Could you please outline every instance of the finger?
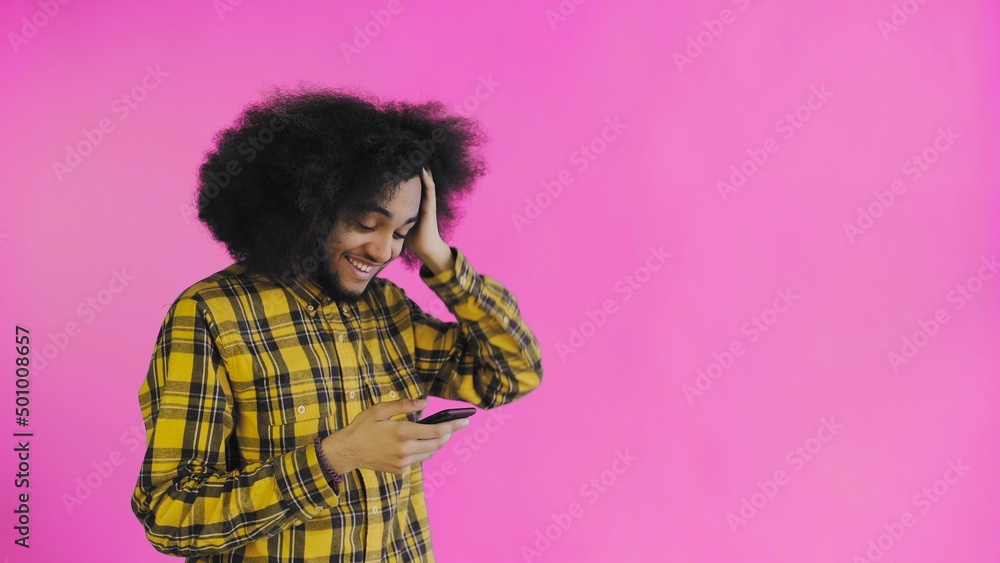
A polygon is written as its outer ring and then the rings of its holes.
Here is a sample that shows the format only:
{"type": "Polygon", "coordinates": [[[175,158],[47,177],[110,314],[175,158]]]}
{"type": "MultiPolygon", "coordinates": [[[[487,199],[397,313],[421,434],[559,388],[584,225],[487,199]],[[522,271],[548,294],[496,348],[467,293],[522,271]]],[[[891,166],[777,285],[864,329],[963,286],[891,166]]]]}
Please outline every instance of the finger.
{"type": "Polygon", "coordinates": [[[448,433],[436,438],[423,440],[412,440],[408,442],[405,448],[408,456],[431,454],[443,448],[452,437],[452,433],[448,433]]]}
{"type": "Polygon", "coordinates": [[[434,450],[418,455],[414,456],[410,459],[414,459],[413,463],[420,463],[429,459],[433,457],[439,450],[434,450]]]}
{"type": "Polygon", "coordinates": [[[424,180],[424,186],[421,204],[421,226],[425,223],[429,223],[432,219],[436,222],[436,196],[435,185],[431,176],[429,168],[424,168],[422,173],[424,180]]]}
{"type": "Polygon", "coordinates": [[[449,433],[455,432],[464,428],[468,427],[471,423],[466,417],[462,419],[452,421],[448,421],[452,428],[449,429],[449,433]]]}
{"type": "Polygon", "coordinates": [[[398,435],[401,439],[410,441],[419,440],[428,440],[437,438],[446,433],[435,427],[440,425],[423,424],[412,422],[404,422],[397,427],[398,435]]]}
{"type": "Polygon", "coordinates": [[[432,440],[452,433],[468,426],[469,422],[467,419],[461,419],[433,424],[407,423],[401,429],[401,435],[408,439],[421,440],[432,440]]]}
{"type": "Polygon", "coordinates": [[[435,185],[429,168],[424,167],[422,170],[423,185],[430,195],[434,194],[435,185]]]}
{"type": "Polygon", "coordinates": [[[375,420],[386,420],[398,415],[419,411],[426,407],[427,403],[427,399],[398,399],[400,400],[380,402],[369,408],[374,409],[375,420]]]}
{"type": "Polygon", "coordinates": [[[404,473],[406,469],[408,469],[415,465],[419,464],[426,460],[431,458],[435,452],[424,453],[426,454],[416,455],[412,455],[402,459],[399,464],[405,469],[398,474],[404,473]]]}

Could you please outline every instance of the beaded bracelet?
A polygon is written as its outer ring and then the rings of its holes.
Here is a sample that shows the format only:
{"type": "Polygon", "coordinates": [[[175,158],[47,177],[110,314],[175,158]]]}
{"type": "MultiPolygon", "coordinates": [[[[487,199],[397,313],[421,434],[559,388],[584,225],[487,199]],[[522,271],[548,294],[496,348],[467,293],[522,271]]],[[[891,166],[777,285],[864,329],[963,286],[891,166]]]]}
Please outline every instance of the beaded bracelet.
{"type": "Polygon", "coordinates": [[[334,482],[339,483],[343,483],[344,477],[333,470],[328,461],[323,453],[321,444],[323,436],[317,435],[314,441],[314,443],[318,458],[322,467],[331,475],[334,482]]]}

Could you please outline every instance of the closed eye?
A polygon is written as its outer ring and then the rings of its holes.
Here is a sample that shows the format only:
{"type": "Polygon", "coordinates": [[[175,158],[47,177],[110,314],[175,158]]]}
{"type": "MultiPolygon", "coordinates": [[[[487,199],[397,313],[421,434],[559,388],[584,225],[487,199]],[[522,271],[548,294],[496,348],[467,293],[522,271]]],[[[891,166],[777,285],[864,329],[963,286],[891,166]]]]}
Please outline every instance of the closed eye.
{"type": "MultiPolygon", "coordinates": [[[[367,226],[360,222],[355,223],[359,229],[365,232],[371,232],[376,230],[379,228],[376,226],[367,226]]],[[[401,240],[406,238],[407,234],[393,233],[394,238],[401,240]]]]}

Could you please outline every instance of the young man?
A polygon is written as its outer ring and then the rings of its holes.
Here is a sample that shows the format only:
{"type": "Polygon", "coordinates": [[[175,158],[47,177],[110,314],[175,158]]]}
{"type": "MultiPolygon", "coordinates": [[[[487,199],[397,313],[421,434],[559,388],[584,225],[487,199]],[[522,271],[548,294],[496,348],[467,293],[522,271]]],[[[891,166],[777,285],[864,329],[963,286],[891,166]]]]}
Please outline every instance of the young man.
{"type": "Polygon", "coordinates": [[[447,114],[441,104],[378,103],[360,95],[328,90],[277,93],[244,111],[234,126],[220,133],[200,170],[199,217],[237,262],[187,288],[172,304],[161,327],[145,381],[138,392],[149,444],[130,504],[156,550],[198,561],[433,561],[420,463],[441,449],[466,420],[417,425],[428,395],[464,401],[487,410],[514,401],[540,385],[542,373],[539,345],[521,317],[516,300],[497,280],[477,273],[463,253],[445,243],[441,234],[454,221],[456,197],[467,192],[486,168],[473,150],[483,137],[471,119],[447,114]],[[458,322],[444,322],[422,311],[398,286],[376,274],[400,256],[445,303],[458,322]]]}

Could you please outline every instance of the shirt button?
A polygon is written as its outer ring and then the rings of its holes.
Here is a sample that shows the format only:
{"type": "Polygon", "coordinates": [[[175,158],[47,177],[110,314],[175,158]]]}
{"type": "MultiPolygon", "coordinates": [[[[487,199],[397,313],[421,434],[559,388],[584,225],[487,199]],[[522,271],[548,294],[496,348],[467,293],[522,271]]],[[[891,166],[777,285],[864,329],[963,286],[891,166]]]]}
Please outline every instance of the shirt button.
{"type": "Polygon", "coordinates": [[[297,408],[297,412],[300,414],[304,414],[306,411],[306,407],[305,405],[301,405],[297,408]]]}
{"type": "Polygon", "coordinates": [[[342,343],[345,341],[345,337],[344,334],[339,334],[338,337],[338,341],[342,343]]]}
{"type": "Polygon", "coordinates": [[[397,393],[394,391],[390,391],[389,396],[394,399],[397,398],[397,393]]]}
{"type": "Polygon", "coordinates": [[[509,318],[506,314],[503,318],[503,322],[506,324],[507,323],[509,323],[509,318]]]}
{"type": "Polygon", "coordinates": [[[342,306],[342,312],[346,314],[350,312],[350,307],[346,304],[342,306]]]}
{"type": "Polygon", "coordinates": [[[356,392],[354,391],[350,391],[349,394],[349,398],[354,399],[356,395],[356,392]]]}
{"type": "Polygon", "coordinates": [[[374,515],[378,514],[379,511],[377,506],[373,506],[371,512],[374,515]]]}
{"type": "Polygon", "coordinates": [[[315,307],[311,304],[307,306],[308,311],[313,312],[315,309],[315,307]]]}
{"type": "Polygon", "coordinates": [[[464,284],[466,280],[466,276],[464,274],[459,277],[460,284],[464,284]]]}

